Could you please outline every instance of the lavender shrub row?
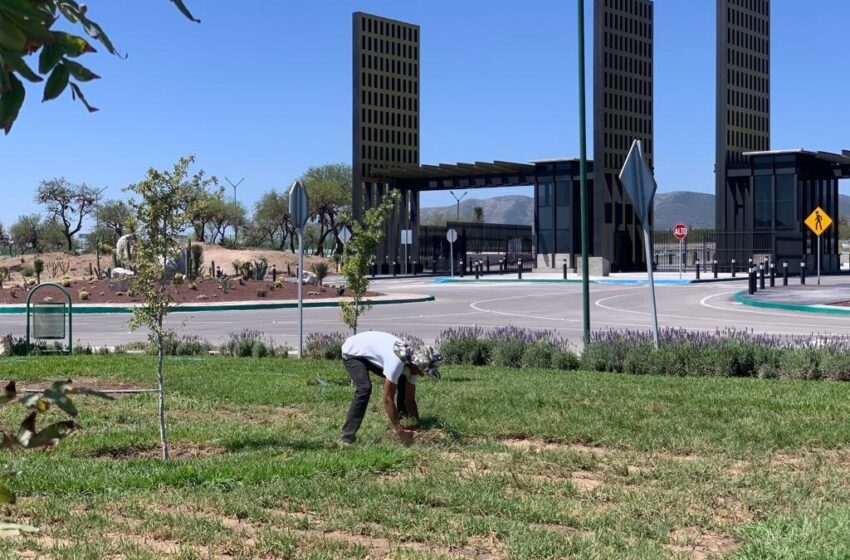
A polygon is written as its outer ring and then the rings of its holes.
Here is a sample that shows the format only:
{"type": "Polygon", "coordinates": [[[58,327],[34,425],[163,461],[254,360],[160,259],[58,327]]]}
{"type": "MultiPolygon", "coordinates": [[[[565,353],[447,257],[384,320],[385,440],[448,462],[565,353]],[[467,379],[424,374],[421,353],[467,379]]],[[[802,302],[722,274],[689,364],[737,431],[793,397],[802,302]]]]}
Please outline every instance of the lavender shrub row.
{"type": "Polygon", "coordinates": [[[476,326],[469,326],[446,329],[442,332],[436,344],[447,364],[454,364],[480,366],[490,365],[502,367],[572,370],[579,367],[578,357],[570,350],[568,341],[552,330],[534,330],[511,326],[504,326],[489,330],[476,326]]]}

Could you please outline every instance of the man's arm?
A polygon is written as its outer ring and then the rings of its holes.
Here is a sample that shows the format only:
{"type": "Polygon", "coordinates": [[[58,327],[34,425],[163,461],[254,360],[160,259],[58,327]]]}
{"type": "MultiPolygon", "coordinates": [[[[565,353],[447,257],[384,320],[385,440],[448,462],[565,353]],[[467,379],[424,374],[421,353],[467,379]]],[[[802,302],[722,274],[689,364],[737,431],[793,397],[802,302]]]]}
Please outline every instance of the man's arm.
{"type": "Polygon", "coordinates": [[[412,383],[407,383],[406,387],[405,402],[405,407],[408,415],[418,420],[419,418],[418,408],[416,400],[416,384],[412,383]]]}
{"type": "Polygon", "coordinates": [[[384,386],[383,404],[388,417],[393,429],[399,436],[403,444],[408,445],[412,442],[412,434],[408,431],[404,430],[399,420],[395,403],[395,397],[398,386],[385,379],[384,386]]]}

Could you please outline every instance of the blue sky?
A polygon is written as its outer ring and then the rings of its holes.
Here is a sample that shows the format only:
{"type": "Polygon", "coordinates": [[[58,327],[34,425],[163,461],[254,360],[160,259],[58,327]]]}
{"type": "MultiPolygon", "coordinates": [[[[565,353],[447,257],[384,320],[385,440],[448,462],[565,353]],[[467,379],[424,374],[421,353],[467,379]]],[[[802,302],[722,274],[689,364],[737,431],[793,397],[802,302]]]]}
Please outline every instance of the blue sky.
{"type": "MultiPolygon", "coordinates": [[[[201,167],[221,178],[245,179],[238,196],[250,206],[264,190],[284,188],[310,165],[351,160],[351,12],[366,11],[422,25],[422,163],[503,159],[519,161],[578,155],[576,9],[573,0],[464,0],[337,0],[313,2],[186,0],[203,24],[192,24],[181,17],[167,0],[132,2],[90,0],[89,15],[103,25],[127,59],[97,53],[85,62],[104,78],[85,87],[88,100],[102,111],[89,116],[69,95],[42,105],[39,91],[31,89],[24,110],[11,135],[0,138],[0,221],[8,225],[20,214],[37,210],[31,196],[40,180],[57,176],[107,189],[108,196],[121,197],[121,188],[142,178],[148,166],[166,167],[182,155],[195,154],[201,167]]],[[[850,3],[845,0],[773,0],[773,148],[850,149],[847,103],[850,75],[846,70],[846,22],[850,20],[850,3]]],[[[656,0],[656,173],[661,190],[713,191],[715,1],[711,0],[656,0]]],[[[448,192],[422,198],[425,206],[453,203],[448,192]]],[[[508,194],[502,191],[476,191],[474,195],[508,194]]],[[[588,89],[593,84],[588,62],[588,89]]],[[[592,2],[588,0],[588,29],[592,2]]]]}

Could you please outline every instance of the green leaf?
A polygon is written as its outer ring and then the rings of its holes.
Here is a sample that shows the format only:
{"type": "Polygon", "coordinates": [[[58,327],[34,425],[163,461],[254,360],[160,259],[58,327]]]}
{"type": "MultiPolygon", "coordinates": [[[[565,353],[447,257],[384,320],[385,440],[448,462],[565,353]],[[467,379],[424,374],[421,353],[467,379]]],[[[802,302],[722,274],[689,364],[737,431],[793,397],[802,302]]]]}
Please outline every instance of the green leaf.
{"type": "Polygon", "coordinates": [[[24,58],[13,55],[7,55],[5,58],[7,64],[15,71],[24,78],[31,82],[39,82],[43,81],[43,78],[34,72],[26,63],[23,59],[24,58]]]}
{"type": "Polygon", "coordinates": [[[69,78],[69,69],[63,64],[58,64],[48,78],[47,82],[44,89],[43,102],[54,99],[60,95],[64,91],[68,84],[69,78]]]}
{"type": "Polygon", "coordinates": [[[88,19],[84,15],[80,14],[79,18],[85,31],[89,36],[103,44],[110,54],[117,55],[119,54],[110,40],[101,27],[96,23],[88,19]]]}
{"type": "Polygon", "coordinates": [[[72,82],[71,81],[70,85],[72,92],[72,96],[74,99],[79,98],[86,108],[90,113],[99,111],[99,109],[90,105],[87,101],[78,85],[72,82]]]}
{"type": "Polygon", "coordinates": [[[26,36],[10,19],[4,17],[0,19],[0,47],[8,49],[16,53],[22,52],[26,44],[26,36]]]}
{"type": "Polygon", "coordinates": [[[4,483],[0,483],[0,503],[9,504],[16,504],[16,496],[4,483]]]}
{"type": "Polygon", "coordinates": [[[10,89],[0,94],[0,128],[3,128],[4,132],[8,134],[17,117],[25,97],[25,90],[22,83],[17,78],[14,74],[8,74],[10,85],[10,89]]]}
{"type": "Polygon", "coordinates": [[[63,53],[62,47],[54,43],[44,45],[39,56],[39,74],[46,74],[49,72],[58,64],[62,57],[63,53]]]}
{"type": "Polygon", "coordinates": [[[100,77],[84,66],[76,62],[68,60],[66,60],[62,63],[69,68],[68,69],[72,77],[81,82],[87,82],[96,79],[100,79],[100,77]]]}
{"type": "Polygon", "coordinates": [[[26,447],[29,449],[46,448],[55,447],[63,439],[79,429],[79,425],[72,421],[61,421],[50,425],[38,432],[30,438],[26,447]]]}
{"type": "Polygon", "coordinates": [[[18,537],[25,533],[30,533],[34,534],[39,532],[39,528],[14,523],[0,522],[0,538],[5,538],[18,537]]]}
{"type": "Polygon", "coordinates": [[[10,381],[3,389],[0,393],[0,405],[6,404],[14,400],[17,396],[16,384],[14,381],[10,381]]]}
{"type": "Polygon", "coordinates": [[[97,52],[84,38],[63,32],[52,32],[56,44],[60,46],[64,54],[73,57],[77,57],[85,53],[90,53],[97,52]]]}
{"type": "Polygon", "coordinates": [[[177,7],[180,12],[187,18],[194,22],[200,23],[200,20],[195,18],[189,11],[182,0],[171,0],[177,7]]]}
{"type": "Polygon", "coordinates": [[[76,417],[78,412],[72,401],[66,396],[71,390],[70,382],[56,382],[43,392],[44,399],[51,401],[58,407],[72,417],[76,417]]]}

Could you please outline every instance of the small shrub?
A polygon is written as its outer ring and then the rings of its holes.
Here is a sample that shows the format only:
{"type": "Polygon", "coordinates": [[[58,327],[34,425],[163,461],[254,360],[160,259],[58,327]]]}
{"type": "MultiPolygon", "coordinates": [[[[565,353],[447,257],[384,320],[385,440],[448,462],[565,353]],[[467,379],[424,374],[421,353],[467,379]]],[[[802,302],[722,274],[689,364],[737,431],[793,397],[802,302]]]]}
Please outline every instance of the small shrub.
{"type": "Polygon", "coordinates": [[[258,331],[246,330],[239,333],[231,333],[228,340],[221,348],[221,353],[228,356],[235,357],[250,357],[254,356],[258,357],[275,356],[275,348],[273,343],[265,337],[258,331]]]}
{"type": "Polygon", "coordinates": [[[86,301],[90,298],[90,294],[87,290],[83,290],[79,292],[79,299],[82,301],[86,301]]]}
{"type": "Polygon", "coordinates": [[[553,357],[558,351],[557,347],[549,342],[539,341],[525,347],[522,357],[522,367],[536,369],[552,369],[553,357]]]}
{"type": "Polygon", "coordinates": [[[304,355],[308,357],[316,359],[337,360],[342,360],[342,346],[348,336],[338,332],[334,333],[311,333],[305,338],[304,349],[304,355]]]}
{"type": "Polygon", "coordinates": [[[520,339],[509,338],[493,342],[492,359],[493,365],[497,367],[514,368],[522,368],[523,356],[526,347],[520,339]]]}
{"type": "MultiPolygon", "coordinates": [[[[213,345],[206,341],[194,335],[187,335],[179,337],[173,334],[164,338],[163,353],[168,356],[201,356],[208,355],[213,349],[213,345]]],[[[143,347],[146,354],[153,355],[157,355],[158,351],[158,347],[153,343],[149,343],[143,347]]],[[[133,345],[127,345],[125,349],[133,349],[133,345]]]]}
{"type": "Polygon", "coordinates": [[[258,289],[256,293],[257,297],[259,298],[263,298],[267,297],[267,290],[265,289],[258,289]]]}
{"type": "Polygon", "coordinates": [[[42,259],[35,259],[34,264],[34,272],[37,278],[37,282],[40,283],[40,279],[41,275],[44,271],[45,264],[42,259]]]}
{"type": "Polygon", "coordinates": [[[62,277],[61,281],[61,285],[66,288],[71,286],[71,280],[69,276],[66,275],[62,277]]]}
{"type": "Polygon", "coordinates": [[[34,279],[28,279],[26,282],[27,287],[33,288],[36,284],[36,280],[34,279]]]}
{"type": "Polygon", "coordinates": [[[492,355],[492,343],[488,340],[477,338],[452,338],[442,342],[439,348],[445,363],[449,364],[482,366],[490,364],[492,355]]]}
{"type": "Polygon", "coordinates": [[[189,251],[190,257],[190,278],[193,280],[200,278],[204,265],[204,247],[198,244],[192,244],[189,251]]]}
{"type": "Polygon", "coordinates": [[[815,380],[820,379],[819,358],[819,351],[811,348],[799,348],[783,352],[780,362],[779,369],[780,378],[796,380],[815,380]]]}
{"type": "Polygon", "coordinates": [[[568,350],[559,350],[552,355],[552,368],[563,371],[574,371],[579,369],[580,365],[579,357],[573,352],[568,350]]]}
{"type": "Polygon", "coordinates": [[[35,271],[33,267],[28,265],[23,267],[21,273],[24,278],[29,278],[35,275],[35,271]]]}
{"type": "Polygon", "coordinates": [[[4,283],[8,280],[10,276],[10,272],[8,267],[2,266],[4,267],[0,267],[0,289],[4,288],[4,283]]]}
{"type": "Polygon", "coordinates": [[[846,351],[830,351],[822,354],[819,364],[819,369],[822,378],[833,381],[850,381],[850,352],[846,351]]]}
{"type": "Polygon", "coordinates": [[[178,286],[182,285],[184,281],[184,276],[183,274],[178,272],[174,274],[173,281],[173,285],[178,286]]]}
{"type": "Polygon", "coordinates": [[[278,279],[274,281],[274,287],[277,288],[282,288],[284,284],[283,280],[282,279],[278,279]]]}
{"type": "Polygon", "coordinates": [[[197,284],[194,282],[189,282],[187,286],[189,290],[196,291],[198,290],[197,284]]]}
{"type": "Polygon", "coordinates": [[[327,263],[322,261],[313,263],[311,268],[312,272],[316,275],[318,281],[318,285],[321,287],[325,278],[326,278],[329,272],[329,267],[327,263]]]}

